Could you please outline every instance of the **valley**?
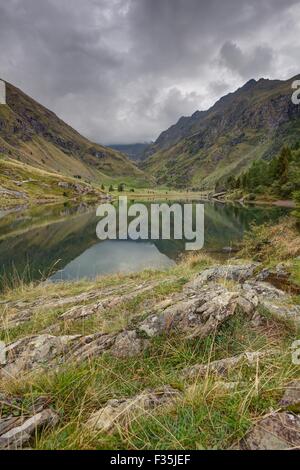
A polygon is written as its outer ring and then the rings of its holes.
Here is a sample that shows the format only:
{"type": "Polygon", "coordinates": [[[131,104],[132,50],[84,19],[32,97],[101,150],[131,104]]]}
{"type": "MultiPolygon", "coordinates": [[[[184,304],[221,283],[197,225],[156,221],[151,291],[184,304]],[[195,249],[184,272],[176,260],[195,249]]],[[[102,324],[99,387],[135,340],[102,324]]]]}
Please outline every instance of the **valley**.
{"type": "Polygon", "coordinates": [[[209,110],[196,112],[161,134],[155,143],[107,147],[92,143],[47,110],[8,83],[8,104],[0,107],[0,339],[5,360],[0,366],[0,449],[51,449],[128,450],[165,449],[241,449],[252,450],[299,447],[299,365],[294,360],[298,352],[292,349],[299,337],[300,302],[299,169],[299,108],[291,108],[289,94],[291,82],[252,80],[236,92],[224,97],[209,110]],[[119,195],[128,196],[129,204],[139,202],[148,207],[152,203],[205,205],[205,243],[203,249],[187,254],[184,239],[98,240],[96,206],[111,201],[117,212],[119,195]]]}

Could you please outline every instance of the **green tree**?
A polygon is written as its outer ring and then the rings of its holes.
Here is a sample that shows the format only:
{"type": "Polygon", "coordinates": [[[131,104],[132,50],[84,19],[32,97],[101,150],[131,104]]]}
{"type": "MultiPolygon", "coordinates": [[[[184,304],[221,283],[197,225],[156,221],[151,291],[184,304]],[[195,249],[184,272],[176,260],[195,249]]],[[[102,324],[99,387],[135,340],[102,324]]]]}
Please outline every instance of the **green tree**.
{"type": "Polygon", "coordinates": [[[291,151],[289,147],[283,147],[279,156],[278,161],[277,171],[278,173],[278,179],[281,184],[286,184],[288,181],[289,164],[292,156],[291,151]]]}

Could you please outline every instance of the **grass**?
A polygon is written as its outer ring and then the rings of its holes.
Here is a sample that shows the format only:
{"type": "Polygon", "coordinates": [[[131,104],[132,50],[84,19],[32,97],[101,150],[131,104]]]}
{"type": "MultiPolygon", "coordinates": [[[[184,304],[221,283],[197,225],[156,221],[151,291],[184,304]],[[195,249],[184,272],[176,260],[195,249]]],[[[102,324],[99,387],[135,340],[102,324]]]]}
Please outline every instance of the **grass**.
{"type": "MultiPolygon", "coordinates": [[[[33,372],[17,378],[0,382],[0,391],[22,398],[24,411],[38,396],[48,396],[52,408],[60,415],[60,423],[52,430],[45,430],[35,436],[33,447],[37,449],[227,449],[245,434],[255,420],[278,408],[278,402],[287,383],[299,375],[299,369],[291,363],[290,345],[298,337],[293,325],[272,317],[267,311],[261,311],[264,321],[262,326],[253,326],[243,315],[235,315],[217,333],[202,340],[187,340],[180,334],[153,339],[148,350],[140,357],[119,360],[107,353],[96,359],[77,365],[68,364],[56,369],[33,372]],[[132,397],[144,390],[160,387],[168,384],[182,392],[179,401],[134,418],[125,426],[121,426],[112,434],[92,432],[86,428],[85,423],[92,412],[97,410],[112,398],[132,397]],[[212,361],[236,355],[246,351],[262,351],[275,348],[279,355],[263,357],[253,368],[244,363],[232,369],[222,378],[210,374],[188,380],[181,375],[183,368],[199,363],[208,364],[212,361]],[[232,390],[224,388],[220,382],[237,383],[232,390]]],[[[99,331],[118,331],[126,326],[152,305],[181,290],[183,284],[198,272],[213,263],[212,259],[202,254],[194,254],[188,256],[180,263],[166,272],[150,271],[129,275],[119,275],[100,277],[94,280],[59,284],[59,298],[69,297],[88,291],[134,284],[157,282],[156,286],[148,293],[143,293],[113,309],[79,322],[62,323],[56,334],[82,333],[87,334],[99,331]]],[[[12,341],[26,335],[40,333],[58,321],[58,316],[69,307],[49,309],[40,304],[31,320],[22,326],[6,330],[1,337],[6,341],[12,341]]],[[[14,291],[9,290],[1,297],[4,302],[20,299],[27,305],[42,298],[43,305],[57,297],[57,284],[40,283],[31,285],[21,284],[14,291]]],[[[10,309],[6,304],[0,304],[3,313],[10,309]]]]}
{"type": "Polygon", "coordinates": [[[61,415],[61,424],[51,432],[47,431],[37,436],[34,448],[41,449],[227,449],[250,428],[252,421],[269,412],[271,408],[276,409],[286,383],[297,376],[297,368],[291,364],[287,347],[294,337],[283,329],[280,337],[270,339],[270,331],[263,333],[249,327],[242,317],[231,319],[220,331],[216,337],[210,337],[201,342],[179,341],[177,337],[155,339],[152,343],[151,349],[140,358],[136,359],[117,360],[107,354],[96,360],[76,367],[69,366],[56,372],[36,375],[9,383],[9,392],[25,397],[29,401],[41,395],[51,397],[52,406],[61,415]],[[177,404],[159,409],[134,420],[125,428],[120,428],[115,434],[91,433],[83,426],[90,413],[104,405],[109,398],[131,397],[145,389],[159,387],[168,383],[182,392],[182,397],[177,404]],[[213,377],[207,377],[188,382],[182,378],[181,371],[183,367],[237,354],[246,350],[261,350],[275,346],[281,350],[280,356],[266,358],[253,368],[242,365],[230,371],[224,381],[235,381],[239,383],[233,393],[217,385],[220,379],[213,377]]]}
{"type": "Polygon", "coordinates": [[[243,248],[241,252],[241,256],[253,258],[255,260],[264,262],[266,265],[271,266],[281,261],[288,261],[295,258],[300,255],[300,234],[297,220],[292,217],[285,217],[277,224],[273,225],[269,224],[265,224],[258,226],[253,225],[250,231],[245,234],[243,241],[243,248]]]}
{"type": "Polygon", "coordinates": [[[74,178],[34,167],[24,163],[21,163],[9,158],[0,158],[0,187],[19,194],[19,197],[9,194],[8,196],[1,194],[0,208],[6,208],[23,205],[47,203],[57,203],[79,198],[79,194],[71,185],[78,185],[89,190],[89,194],[80,197],[81,200],[97,200],[103,193],[99,187],[74,178]],[[59,183],[68,183],[70,187],[67,189],[59,186],[59,183]]]}

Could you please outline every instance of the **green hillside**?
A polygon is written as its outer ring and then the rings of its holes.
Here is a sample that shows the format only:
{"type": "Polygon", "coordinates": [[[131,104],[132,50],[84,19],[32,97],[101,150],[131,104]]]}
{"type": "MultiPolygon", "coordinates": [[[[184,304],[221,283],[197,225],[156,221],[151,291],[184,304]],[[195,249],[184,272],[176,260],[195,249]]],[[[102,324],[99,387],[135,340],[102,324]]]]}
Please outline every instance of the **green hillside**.
{"type": "Polygon", "coordinates": [[[43,170],[57,173],[71,177],[79,178],[87,182],[104,183],[113,180],[136,181],[138,185],[143,184],[148,180],[145,174],[134,165],[124,154],[91,142],[61,120],[56,115],[10,84],[6,82],[7,105],[0,105],[0,159],[9,158],[43,170]]]}
{"type": "Polygon", "coordinates": [[[183,117],[173,126],[161,134],[155,143],[147,149],[148,157],[142,168],[156,177],[158,183],[181,188],[192,187],[199,189],[213,187],[220,178],[241,174],[256,160],[261,158],[269,160],[275,156],[284,144],[292,145],[299,140],[300,124],[300,107],[292,103],[292,82],[300,77],[296,77],[286,81],[261,79],[257,81],[251,80],[238,90],[222,98],[211,108],[206,111],[198,111],[190,117],[183,117]]]}

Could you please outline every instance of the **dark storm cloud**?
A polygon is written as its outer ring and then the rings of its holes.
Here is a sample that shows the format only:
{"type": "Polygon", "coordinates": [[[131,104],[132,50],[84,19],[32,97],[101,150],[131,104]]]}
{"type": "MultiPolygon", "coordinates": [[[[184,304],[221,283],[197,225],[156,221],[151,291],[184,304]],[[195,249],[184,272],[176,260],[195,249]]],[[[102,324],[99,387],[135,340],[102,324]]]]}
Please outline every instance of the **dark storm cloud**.
{"type": "Polygon", "coordinates": [[[105,143],[150,140],[180,117],[211,105],[217,98],[243,84],[246,80],[262,76],[282,78],[298,73],[297,67],[300,9],[296,0],[212,0],[208,1],[194,0],[11,0],[0,0],[0,76],[15,84],[55,111],[64,119],[90,138],[105,143]]]}

